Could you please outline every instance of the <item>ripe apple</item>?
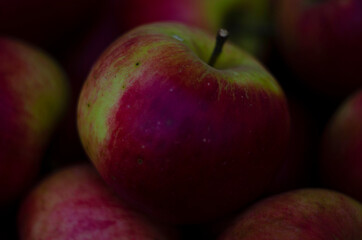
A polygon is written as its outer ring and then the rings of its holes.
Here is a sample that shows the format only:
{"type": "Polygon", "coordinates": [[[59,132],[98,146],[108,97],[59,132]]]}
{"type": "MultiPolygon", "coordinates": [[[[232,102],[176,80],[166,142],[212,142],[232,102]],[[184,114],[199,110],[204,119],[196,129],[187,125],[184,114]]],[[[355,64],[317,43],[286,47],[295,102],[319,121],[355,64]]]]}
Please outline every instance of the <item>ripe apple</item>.
{"type": "Polygon", "coordinates": [[[93,167],[88,164],[75,165],[59,171],[53,174],[41,182],[27,197],[21,206],[19,214],[19,236],[21,240],[34,239],[52,239],[57,240],[70,239],[105,240],[126,239],[149,240],[154,239],[165,240],[176,239],[173,235],[174,231],[156,223],[152,222],[145,217],[133,211],[126,205],[110,190],[107,187],[93,167]]]}
{"type": "Polygon", "coordinates": [[[276,12],[277,20],[277,28],[279,31],[279,41],[283,52],[288,63],[298,75],[302,81],[317,91],[324,94],[337,97],[342,97],[348,95],[358,87],[362,86],[360,59],[362,52],[362,2],[359,0],[336,0],[318,1],[296,0],[279,0],[276,12]]]}
{"type": "Polygon", "coordinates": [[[1,37],[0,42],[0,113],[0,187],[1,191],[0,198],[0,206],[13,200],[21,194],[35,176],[45,148],[48,143],[50,136],[64,111],[68,95],[68,82],[62,70],[54,60],[40,50],[17,40],[1,37]]]}
{"type": "Polygon", "coordinates": [[[135,29],[116,40],[102,55],[94,65],[82,89],[78,105],[78,127],[81,140],[87,154],[107,183],[128,202],[150,215],[166,221],[177,223],[195,223],[218,217],[242,207],[251,202],[261,194],[281,163],[281,159],[289,134],[289,115],[284,93],[275,80],[253,57],[228,42],[213,67],[207,64],[215,44],[213,37],[197,29],[180,24],[167,22],[150,24],[135,29]]]}
{"type": "Polygon", "coordinates": [[[116,1],[116,5],[118,20],[123,29],[128,30],[143,24],[162,21],[177,21],[192,26],[199,27],[212,33],[217,31],[220,28],[227,28],[231,33],[230,40],[237,44],[256,56],[261,57],[265,54],[269,39],[272,34],[271,27],[272,11],[272,0],[200,0],[196,1],[192,0],[156,0],[152,1],[144,0],[134,0],[130,1],[116,1]]]}
{"type": "Polygon", "coordinates": [[[221,236],[218,240],[281,240],[285,239],[302,240],[319,240],[342,239],[357,240],[362,239],[362,204],[346,195],[340,193],[322,189],[302,189],[280,194],[260,201],[249,208],[244,212],[240,214],[237,218],[221,236]]]}
{"type": "Polygon", "coordinates": [[[342,104],[334,115],[326,129],[323,137],[321,153],[320,170],[321,180],[327,186],[350,195],[360,201],[362,201],[362,123],[362,90],[360,90],[351,96],[342,104]]]}

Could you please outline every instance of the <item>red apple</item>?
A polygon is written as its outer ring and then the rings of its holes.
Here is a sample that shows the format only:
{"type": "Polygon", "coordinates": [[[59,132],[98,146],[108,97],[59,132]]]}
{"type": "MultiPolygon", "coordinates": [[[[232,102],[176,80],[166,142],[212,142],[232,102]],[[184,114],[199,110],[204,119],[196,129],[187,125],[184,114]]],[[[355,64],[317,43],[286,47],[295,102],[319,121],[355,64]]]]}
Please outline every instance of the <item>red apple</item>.
{"type": "Polygon", "coordinates": [[[329,240],[333,239],[356,240],[362,239],[362,205],[355,200],[341,193],[320,189],[303,189],[289,192],[274,196],[260,201],[249,208],[238,217],[221,236],[218,240],[291,240],[329,240]]]}
{"type": "Polygon", "coordinates": [[[32,181],[36,174],[45,149],[50,139],[50,137],[64,110],[68,96],[68,82],[62,70],[54,60],[39,49],[16,40],[2,37],[0,41],[0,119],[0,187],[1,191],[0,196],[0,206],[13,200],[19,196],[32,181]]]}
{"type": "Polygon", "coordinates": [[[148,240],[155,239],[164,240],[177,239],[172,236],[174,233],[162,226],[152,222],[145,217],[135,212],[128,207],[109,190],[97,173],[89,164],[77,165],[58,171],[41,182],[29,195],[22,204],[19,215],[19,232],[20,240],[43,239],[64,240],[62,239],[85,240],[112,240],[127,239],[148,240]]]}
{"type": "Polygon", "coordinates": [[[362,90],[359,90],[358,92],[351,96],[342,104],[334,115],[326,129],[323,138],[321,153],[320,172],[321,178],[324,184],[329,187],[340,191],[350,195],[360,201],[362,201],[362,90]]]}
{"type": "Polygon", "coordinates": [[[105,51],[94,66],[81,92],[78,108],[78,128],[82,143],[88,155],[107,183],[121,196],[127,201],[148,214],[163,220],[178,223],[192,223],[210,220],[245,206],[262,194],[280,164],[289,133],[289,116],[285,96],[276,81],[258,62],[245,52],[231,44],[226,44],[215,65],[210,67],[207,63],[215,44],[214,38],[197,29],[174,23],[158,23],[139,27],[120,38],[105,51]]]}
{"type": "Polygon", "coordinates": [[[362,56],[362,2],[359,0],[334,0],[318,1],[296,0],[279,0],[276,16],[278,21],[277,28],[279,31],[279,40],[287,62],[300,77],[302,81],[321,93],[339,97],[348,95],[358,87],[362,87],[362,76],[360,56],[362,56]]]}

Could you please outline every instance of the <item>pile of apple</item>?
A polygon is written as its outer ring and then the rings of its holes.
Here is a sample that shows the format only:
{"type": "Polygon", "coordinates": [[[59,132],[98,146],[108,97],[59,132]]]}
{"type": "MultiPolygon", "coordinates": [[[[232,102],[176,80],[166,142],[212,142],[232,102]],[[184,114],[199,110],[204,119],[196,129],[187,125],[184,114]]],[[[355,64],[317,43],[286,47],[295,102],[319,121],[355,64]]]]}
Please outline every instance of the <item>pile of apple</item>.
{"type": "Polygon", "coordinates": [[[0,1],[0,239],[43,240],[147,240],[205,239],[226,240],[339,239],[362,240],[362,60],[362,0],[327,0],[323,1],[289,0],[134,0],[13,1],[0,1]]]}

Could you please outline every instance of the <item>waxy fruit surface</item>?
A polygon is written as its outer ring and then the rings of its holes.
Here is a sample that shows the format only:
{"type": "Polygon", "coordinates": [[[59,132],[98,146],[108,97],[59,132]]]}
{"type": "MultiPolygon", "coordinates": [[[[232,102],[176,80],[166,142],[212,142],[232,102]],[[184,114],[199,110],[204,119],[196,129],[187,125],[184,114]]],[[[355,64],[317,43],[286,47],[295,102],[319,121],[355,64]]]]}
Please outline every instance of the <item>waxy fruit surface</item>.
{"type": "Polygon", "coordinates": [[[213,68],[207,64],[215,43],[214,37],[206,34],[199,30],[174,23],[157,23],[140,27],[126,34],[113,43],[102,55],[93,68],[84,85],[80,96],[78,108],[78,127],[82,143],[88,155],[107,183],[121,196],[136,207],[149,214],[160,219],[177,223],[191,223],[209,220],[244,206],[262,194],[268,182],[274,175],[281,162],[281,156],[284,152],[289,133],[289,115],[284,94],[274,78],[254,59],[243,51],[232,45],[227,43],[213,68]]]}

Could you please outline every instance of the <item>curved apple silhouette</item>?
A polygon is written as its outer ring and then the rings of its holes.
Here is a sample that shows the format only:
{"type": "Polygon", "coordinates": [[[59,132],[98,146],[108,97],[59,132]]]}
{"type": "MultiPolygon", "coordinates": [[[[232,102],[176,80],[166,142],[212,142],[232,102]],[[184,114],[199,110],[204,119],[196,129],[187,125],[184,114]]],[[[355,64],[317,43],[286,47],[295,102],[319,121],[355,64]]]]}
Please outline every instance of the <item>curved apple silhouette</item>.
{"type": "Polygon", "coordinates": [[[249,208],[237,218],[234,222],[222,235],[218,240],[277,240],[290,239],[297,240],[342,239],[357,240],[362,238],[362,206],[360,203],[346,195],[337,192],[320,189],[301,189],[270,197],[255,204],[249,208]]]}
{"type": "Polygon", "coordinates": [[[63,169],[53,174],[41,182],[29,195],[22,204],[19,214],[19,236],[21,240],[32,239],[55,239],[53,240],[72,239],[104,240],[127,239],[147,240],[156,239],[165,240],[176,239],[174,230],[152,222],[145,217],[133,211],[119,199],[110,191],[94,169],[88,164],[77,165],[63,169]]]}
{"type": "Polygon", "coordinates": [[[343,1],[339,0],[314,1],[302,0],[280,0],[276,11],[277,21],[277,28],[279,30],[279,41],[287,62],[304,82],[314,90],[327,95],[338,97],[344,97],[351,93],[357,88],[362,86],[360,62],[360,57],[362,54],[362,2],[358,0],[343,1]]]}
{"type": "Polygon", "coordinates": [[[285,96],[274,78],[253,58],[238,48],[227,43],[213,67],[207,64],[214,46],[214,38],[197,29],[174,23],[156,23],[137,28],[117,40],[103,53],[94,66],[83,87],[78,104],[78,126],[80,137],[86,152],[107,183],[127,201],[148,214],[163,220],[178,223],[191,223],[209,220],[244,206],[259,196],[279,167],[289,134],[289,116],[285,96]]]}
{"type": "Polygon", "coordinates": [[[327,127],[324,134],[322,144],[320,164],[320,174],[322,182],[329,187],[345,193],[355,198],[360,201],[362,201],[362,132],[362,90],[360,90],[345,100],[345,101],[336,112],[327,127]]]}
{"type": "Polygon", "coordinates": [[[49,140],[50,136],[64,111],[68,96],[68,82],[62,70],[54,60],[38,49],[17,40],[1,37],[0,42],[0,113],[0,187],[1,191],[0,198],[0,205],[10,202],[20,195],[31,182],[37,172],[42,155],[49,140]]]}

